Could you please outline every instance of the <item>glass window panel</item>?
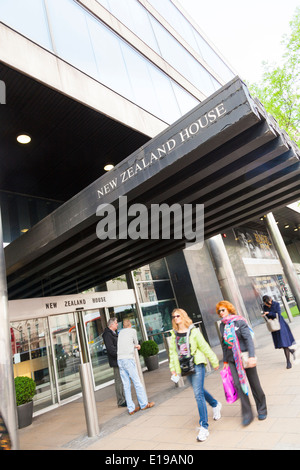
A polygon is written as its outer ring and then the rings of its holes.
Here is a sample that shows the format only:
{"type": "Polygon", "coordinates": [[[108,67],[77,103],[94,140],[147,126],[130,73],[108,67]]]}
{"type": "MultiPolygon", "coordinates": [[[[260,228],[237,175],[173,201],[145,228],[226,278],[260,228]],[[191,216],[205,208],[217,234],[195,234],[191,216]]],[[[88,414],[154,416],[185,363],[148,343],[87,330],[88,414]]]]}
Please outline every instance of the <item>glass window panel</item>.
{"type": "Polygon", "coordinates": [[[105,85],[129,99],[133,100],[133,93],[127,72],[121,48],[121,39],[92,17],[88,16],[88,24],[91,37],[93,43],[93,47],[99,73],[99,80],[105,85]],[[104,43],[106,47],[102,47],[104,43]]]}
{"type": "Polygon", "coordinates": [[[112,14],[117,18],[127,27],[141,39],[150,47],[154,50],[159,53],[159,50],[155,36],[153,32],[148,13],[144,7],[139,3],[135,0],[128,0],[124,1],[116,0],[109,0],[109,9],[112,14]]]}
{"type": "Polygon", "coordinates": [[[157,21],[153,19],[152,24],[159,43],[163,58],[168,62],[185,77],[195,86],[206,95],[209,95],[215,91],[215,87],[213,85],[211,76],[200,63],[195,60],[193,56],[168,33],[157,21]]]}
{"type": "Polygon", "coordinates": [[[159,105],[157,101],[146,60],[145,60],[136,52],[125,44],[122,44],[122,49],[124,60],[125,61],[133,92],[134,102],[156,115],[158,115],[157,109],[159,105]]]}
{"type": "Polygon", "coordinates": [[[125,318],[129,318],[131,322],[132,326],[132,328],[135,328],[137,332],[138,341],[140,342],[142,341],[142,337],[140,325],[135,305],[126,305],[124,306],[112,307],[108,309],[109,311],[109,318],[116,317],[118,321],[118,331],[120,331],[123,327],[123,321],[125,318]]]}
{"type": "Polygon", "coordinates": [[[188,112],[199,104],[199,102],[195,97],[191,95],[186,91],[174,82],[173,81],[172,85],[176,98],[178,104],[182,115],[186,114],[188,112]]]}
{"type": "Polygon", "coordinates": [[[188,66],[186,56],[188,53],[164,27],[156,20],[152,17],[151,22],[152,26],[158,41],[162,57],[172,65],[175,69],[180,70],[184,67],[187,68],[185,71],[187,77],[191,76],[190,75],[189,64],[188,66]]]}
{"type": "Polygon", "coordinates": [[[172,87],[172,82],[169,77],[162,73],[159,69],[155,67],[150,67],[150,73],[152,80],[152,84],[155,91],[156,101],[156,107],[155,111],[159,117],[169,124],[171,124],[181,117],[180,109],[175,96],[174,91],[172,87]]]}
{"type": "Polygon", "coordinates": [[[27,376],[32,378],[36,384],[36,393],[33,399],[34,405],[34,411],[37,411],[53,404],[57,401],[56,390],[53,384],[53,371],[51,365],[51,352],[47,319],[43,318],[34,319],[11,323],[11,332],[13,360],[14,376],[27,376]]]}
{"type": "Polygon", "coordinates": [[[52,50],[52,46],[50,37],[45,8],[44,0],[13,0],[15,1],[7,0],[0,0],[0,18],[2,22],[8,25],[28,38],[46,48],[52,50]]]}
{"type": "Polygon", "coordinates": [[[112,291],[119,290],[129,289],[127,282],[126,275],[124,274],[125,275],[121,275],[109,281],[107,281],[106,286],[107,291],[114,290],[112,291]]]}
{"type": "Polygon", "coordinates": [[[88,343],[95,384],[97,386],[109,381],[113,379],[113,369],[109,365],[107,355],[106,347],[104,343],[102,335],[106,326],[106,321],[104,309],[97,310],[85,311],[85,318],[84,318],[88,343]]]}
{"type": "Polygon", "coordinates": [[[147,281],[137,282],[137,288],[140,302],[154,302],[159,301],[165,299],[170,299],[174,298],[173,290],[170,281],[156,281],[152,282],[152,281],[147,282],[147,281]]]}
{"type": "Polygon", "coordinates": [[[81,385],[79,373],[79,367],[80,361],[79,348],[73,312],[69,314],[63,314],[49,317],[54,352],[54,356],[57,379],[57,383],[59,390],[59,395],[61,400],[68,398],[76,394],[81,392],[81,385]]]}
{"type": "Polygon", "coordinates": [[[154,339],[159,345],[163,345],[163,335],[158,334],[169,330],[173,328],[172,327],[171,313],[176,306],[175,299],[171,299],[158,302],[141,303],[141,309],[143,314],[145,325],[149,339],[154,339]]]}
{"type": "MultiPolygon", "coordinates": [[[[233,78],[234,74],[213,49],[209,45],[205,40],[174,5],[169,1],[153,0],[149,0],[154,7],[169,23],[195,51],[206,61],[208,65],[224,79],[229,81],[233,78]]],[[[213,88],[217,89],[221,86],[213,82],[213,88]]]]}
{"type": "Polygon", "coordinates": [[[137,269],[137,270],[133,271],[134,275],[136,281],[163,280],[169,279],[169,274],[167,268],[166,263],[164,258],[161,259],[144,266],[137,269]]]}
{"type": "Polygon", "coordinates": [[[234,74],[227,66],[217,54],[199,34],[195,29],[194,34],[200,53],[203,58],[210,66],[214,71],[220,75],[223,79],[227,81],[231,80],[234,76],[234,74]]]}
{"type": "Polygon", "coordinates": [[[72,0],[52,0],[47,3],[49,16],[51,24],[51,30],[55,47],[55,52],[62,58],[79,69],[84,71],[92,77],[98,78],[98,73],[88,29],[86,19],[86,12],[72,0]]]}

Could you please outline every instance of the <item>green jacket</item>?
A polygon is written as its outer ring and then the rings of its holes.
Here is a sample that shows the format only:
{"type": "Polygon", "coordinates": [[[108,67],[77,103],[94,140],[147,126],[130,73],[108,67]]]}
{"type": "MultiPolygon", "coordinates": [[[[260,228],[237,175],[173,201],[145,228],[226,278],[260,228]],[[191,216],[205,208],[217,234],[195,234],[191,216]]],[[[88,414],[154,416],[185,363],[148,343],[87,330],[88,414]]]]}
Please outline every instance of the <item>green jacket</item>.
{"type": "MultiPolygon", "coordinates": [[[[199,329],[195,327],[191,329],[189,338],[190,350],[192,356],[194,356],[194,361],[197,365],[201,363],[207,364],[207,358],[208,358],[214,369],[220,364],[216,355],[205,340],[202,334],[199,329]]],[[[176,337],[174,331],[172,331],[170,340],[169,345],[169,367],[171,371],[175,371],[178,375],[181,371],[176,345],[176,337]]]]}

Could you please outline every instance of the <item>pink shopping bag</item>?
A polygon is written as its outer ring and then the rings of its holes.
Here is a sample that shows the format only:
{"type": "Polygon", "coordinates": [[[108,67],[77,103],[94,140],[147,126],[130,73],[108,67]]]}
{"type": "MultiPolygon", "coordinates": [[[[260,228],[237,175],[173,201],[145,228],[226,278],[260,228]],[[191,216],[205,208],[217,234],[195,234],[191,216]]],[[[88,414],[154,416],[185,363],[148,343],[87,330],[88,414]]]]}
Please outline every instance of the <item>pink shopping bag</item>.
{"type": "Polygon", "coordinates": [[[238,394],[234,384],[233,378],[229,367],[227,367],[220,371],[220,372],[222,379],[224,390],[225,396],[227,403],[234,403],[238,398],[238,394]]]}

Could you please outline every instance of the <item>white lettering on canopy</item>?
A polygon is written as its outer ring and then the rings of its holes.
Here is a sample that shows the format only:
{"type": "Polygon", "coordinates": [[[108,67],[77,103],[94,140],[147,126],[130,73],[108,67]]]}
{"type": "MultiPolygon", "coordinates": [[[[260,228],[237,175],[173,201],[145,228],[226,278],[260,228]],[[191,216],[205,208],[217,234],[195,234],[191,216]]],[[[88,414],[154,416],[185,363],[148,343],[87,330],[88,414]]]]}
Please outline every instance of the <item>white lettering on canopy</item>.
{"type": "Polygon", "coordinates": [[[120,186],[133,178],[138,174],[157,162],[172,152],[175,148],[184,143],[196,135],[203,131],[209,126],[224,116],[227,112],[223,103],[219,104],[182,130],[172,138],[147,154],[142,158],[137,160],[125,170],[116,176],[115,176],[107,183],[97,190],[97,195],[99,199],[110,193],[120,186]]]}

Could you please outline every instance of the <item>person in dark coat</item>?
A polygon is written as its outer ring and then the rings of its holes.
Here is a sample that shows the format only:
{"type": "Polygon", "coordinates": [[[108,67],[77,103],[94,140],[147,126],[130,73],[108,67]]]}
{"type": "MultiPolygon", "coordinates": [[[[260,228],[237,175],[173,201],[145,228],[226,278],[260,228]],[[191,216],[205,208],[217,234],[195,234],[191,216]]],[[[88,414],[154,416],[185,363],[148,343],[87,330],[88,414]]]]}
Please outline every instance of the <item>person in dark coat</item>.
{"type": "Polygon", "coordinates": [[[124,391],[119,369],[117,361],[117,351],[118,333],[117,335],[118,322],[116,317],[111,317],[108,322],[108,325],[105,329],[102,336],[107,350],[108,359],[110,367],[112,367],[114,372],[115,387],[117,399],[118,406],[126,407],[126,403],[124,391]]]}
{"type": "Polygon", "coordinates": [[[263,308],[264,312],[263,316],[267,316],[270,320],[276,318],[276,314],[278,314],[280,325],[280,330],[272,332],[272,336],[275,349],[283,349],[286,358],[287,364],[286,368],[289,369],[292,367],[290,359],[290,354],[294,354],[293,355],[295,359],[295,348],[290,348],[294,343],[295,345],[295,340],[290,329],[288,325],[285,321],[281,314],[280,304],[272,299],[272,298],[266,295],[263,298],[264,307],[263,308]]]}
{"type": "Polygon", "coordinates": [[[255,402],[258,414],[258,419],[263,420],[267,418],[267,407],[265,394],[261,386],[256,366],[255,348],[252,336],[252,331],[244,317],[237,315],[235,307],[229,301],[223,300],[216,305],[216,311],[221,319],[220,330],[222,340],[221,341],[223,356],[224,368],[229,367],[241,402],[242,420],[243,427],[249,425],[253,420],[253,414],[249,396],[249,390],[248,383],[249,383],[255,402]],[[248,352],[248,367],[244,368],[242,357],[244,352],[248,352]]]}

